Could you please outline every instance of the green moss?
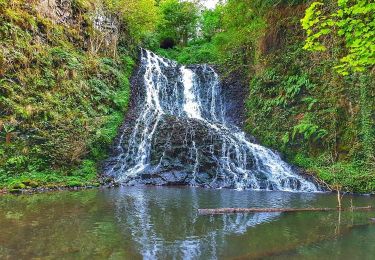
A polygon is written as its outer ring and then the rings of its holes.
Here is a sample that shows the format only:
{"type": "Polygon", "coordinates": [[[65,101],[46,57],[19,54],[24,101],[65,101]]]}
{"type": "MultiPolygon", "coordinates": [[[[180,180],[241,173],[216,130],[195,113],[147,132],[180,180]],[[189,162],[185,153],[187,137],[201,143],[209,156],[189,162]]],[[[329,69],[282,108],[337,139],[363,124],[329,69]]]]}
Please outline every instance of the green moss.
{"type": "Polygon", "coordinates": [[[26,185],[32,188],[37,188],[39,186],[38,182],[34,181],[30,181],[28,185],[26,185]]]}
{"type": "Polygon", "coordinates": [[[104,51],[93,53],[87,50],[87,41],[94,33],[79,19],[88,19],[85,24],[91,24],[90,16],[85,17],[85,12],[90,12],[91,5],[87,5],[85,1],[74,1],[74,12],[80,12],[74,19],[78,19],[75,24],[57,24],[48,17],[44,17],[36,11],[34,3],[26,4],[22,1],[1,3],[0,22],[0,64],[0,182],[0,187],[9,187],[18,182],[29,187],[46,186],[44,185],[61,186],[78,182],[85,186],[94,183],[97,176],[97,163],[108,155],[109,148],[125,115],[129,101],[130,89],[129,79],[135,63],[126,50],[134,47],[122,45],[116,57],[110,56],[104,51]],[[11,136],[10,143],[5,145],[5,139],[8,132],[11,136]]]}
{"type": "Polygon", "coordinates": [[[67,187],[81,187],[84,185],[80,182],[75,180],[70,180],[72,181],[68,181],[66,184],[67,187]]]}
{"type": "Polygon", "coordinates": [[[12,189],[16,190],[17,189],[25,189],[26,187],[26,185],[22,183],[16,183],[12,185],[11,188],[12,189]]]}
{"type": "Polygon", "coordinates": [[[35,188],[38,187],[39,184],[35,181],[27,179],[28,180],[23,180],[22,183],[27,187],[35,188]]]}

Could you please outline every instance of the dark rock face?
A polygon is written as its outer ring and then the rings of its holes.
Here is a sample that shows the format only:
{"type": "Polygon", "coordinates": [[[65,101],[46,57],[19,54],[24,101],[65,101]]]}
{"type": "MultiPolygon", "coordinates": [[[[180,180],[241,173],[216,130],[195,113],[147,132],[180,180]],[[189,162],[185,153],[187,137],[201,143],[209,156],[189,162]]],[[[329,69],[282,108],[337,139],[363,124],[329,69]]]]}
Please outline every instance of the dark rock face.
{"type": "Polygon", "coordinates": [[[246,119],[245,101],[249,91],[249,87],[247,86],[247,82],[243,75],[239,72],[234,72],[224,78],[221,83],[222,87],[222,90],[225,102],[226,110],[226,115],[227,121],[231,124],[236,125],[242,128],[246,119]]]}
{"type": "MultiPolygon", "coordinates": [[[[129,180],[129,184],[137,183],[140,184],[163,185],[184,185],[189,184],[208,187],[232,187],[227,183],[232,183],[227,176],[218,171],[218,167],[222,153],[223,139],[220,134],[198,120],[192,119],[186,119],[182,120],[177,117],[165,115],[160,121],[153,137],[150,158],[150,166],[145,169],[140,175],[133,179],[129,180]]],[[[125,127],[126,136],[131,134],[131,127],[125,127]]],[[[247,159],[251,165],[253,159],[249,153],[247,159]]],[[[232,150],[231,156],[235,157],[235,152],[232,150]]],[[[122,145],[126,145],[126,137],[122,145]]]]}
{"type": "Polygon", "coordinates": [[[130,184],[174,185],[190,185],[208,187],[244,188],[278,190],[292,190],[313,191],[317,189],[316,185],[295,174],[287,164],[281,160],[280,156],[268,149],[256,144],[236,126],[243,123],[244,100],[246,96],[246,92],[236,77],[221,84],[218,76],[212,68],[206,65],[182,66],[158,56],[146,50],[142,50],[140,66],[132,81],[132,105],[113,150],[113,155],[105,164],[106,175],[121,183],[130,184]]]}
{"type": "MultiPolygon", "coordinates": [[[[152,144],[151,161],[151,165],[157,165],[151,168],[149,174],[153,176],[156,172],[164,176],[173,175],[168,177],[166,183],[180,184],[184,184],[188,183],[196,185],[220,187],[225,186],[223,181],[229,177],[223,174],[218,170],[222,153],[223,140],[221,135],[199,121],[193,119],[183,120],[173,117],[167,116],[163,118],[158,129],[155,133],[155,137],[152,144]]],[[[248,160],[251,161],[250,154],[248,160]]],[[[147,177],[143,175],[143,180],[147,177]]]]}

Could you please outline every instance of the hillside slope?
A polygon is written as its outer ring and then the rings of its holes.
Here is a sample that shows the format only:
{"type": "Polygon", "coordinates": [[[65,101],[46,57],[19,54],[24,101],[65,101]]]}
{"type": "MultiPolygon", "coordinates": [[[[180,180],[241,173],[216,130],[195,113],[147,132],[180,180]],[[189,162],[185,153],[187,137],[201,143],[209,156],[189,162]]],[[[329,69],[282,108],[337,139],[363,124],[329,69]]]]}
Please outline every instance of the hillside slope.
{"type": "Polygon", "coordinates": [[[62,185],[77,186],[96,183],[97,167],[98,162],[106,157],[108,148],[116,134],[127,107],[129,96],[129,80],[134,62],[132,58],[136,44],[136,38],[128,32],[129,26],[119,12],[112,11],[105,1],[78,1],[74,0],[54,1],[39,0],[31,1],[15,0],[9,1],[0,0],[0,183],[0,187],[21,188],[43,185],[58,186],[62,185]],[[129,38],[135,43],[129,43],[129,38]]]}

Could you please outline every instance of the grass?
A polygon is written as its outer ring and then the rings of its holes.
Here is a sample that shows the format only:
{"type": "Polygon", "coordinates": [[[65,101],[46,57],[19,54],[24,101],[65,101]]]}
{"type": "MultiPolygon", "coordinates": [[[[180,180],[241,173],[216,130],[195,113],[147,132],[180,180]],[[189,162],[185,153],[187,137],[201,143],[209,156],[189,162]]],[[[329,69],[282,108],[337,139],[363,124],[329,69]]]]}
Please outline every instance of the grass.
{"type": "Polygon", "coordinates": [[[327,163],[323,155],[319,158],[310,158],[298,153],[291,162],[296,165],[304,168],[308,172],[312,173],[329,185],[335,190],[338,185],[341,190],[348,192],[361,193],[373,193],[375,190],[375,171],[373,166],[365,165],[361,162],[345,162],[327,163]]]}

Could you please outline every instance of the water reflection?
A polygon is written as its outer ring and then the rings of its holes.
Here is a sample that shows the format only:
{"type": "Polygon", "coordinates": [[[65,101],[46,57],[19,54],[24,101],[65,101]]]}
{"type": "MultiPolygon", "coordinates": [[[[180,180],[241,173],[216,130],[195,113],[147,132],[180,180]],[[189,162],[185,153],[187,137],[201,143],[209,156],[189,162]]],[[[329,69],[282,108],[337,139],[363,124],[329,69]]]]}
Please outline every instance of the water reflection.
{"type": "MultiPolygon", "coordinates": [[[[313,258],[317,255],[335,259],[356,256],[360,259],[368,259],[369,253],[375,254],[372,239],[375,235],[374,225],[369,224],[369,217],[375,217],[373,212],[343,212],[338,223],[338,212],[318,212],[240,214],[209,216],[200,216],[197,212],[197,208],[242,207],[336,207],[336,195],[275,192],[220,190],[210,190],[194,188],[125,187],[120,189],[82,191],[78,192],[63,192],[30,196],[0,196],[0,259],[170,259],[215,259],[238,258],[242,259],[265,258],[313,258]]],[[[354,206],[375,205],[375,200],[370,197],[353,197],[354,206]]],[[[344,198],[345,207],[350,206],[350,198],[344,198]]]]}
{"type": "Polygon", "coordinates": [[[172,188],[130,188],[124,187],[115,195],[108,195],[115,199],[116,218],[121,229],[124,234],[131,234],[131,238],[135,243],[138,250],[144,259],[154,259],[164,257],[176,259],[194,259],[203,257],[215,259],[222,254],[223,248],[227,247],[226,242],[228,236],[244,235],[251,227],[276,220],[282,213],[237,214],[212,216],[198,216],[197,208],[208,207],[260,207],[292,207],[292,201],[304,204],[313,201],[316,195],[312,194],[307,196],[295,193],[273,192],[242,192],[230,190],[216,191],[193,188],[186,193],[186,189],[172,188]]]}

